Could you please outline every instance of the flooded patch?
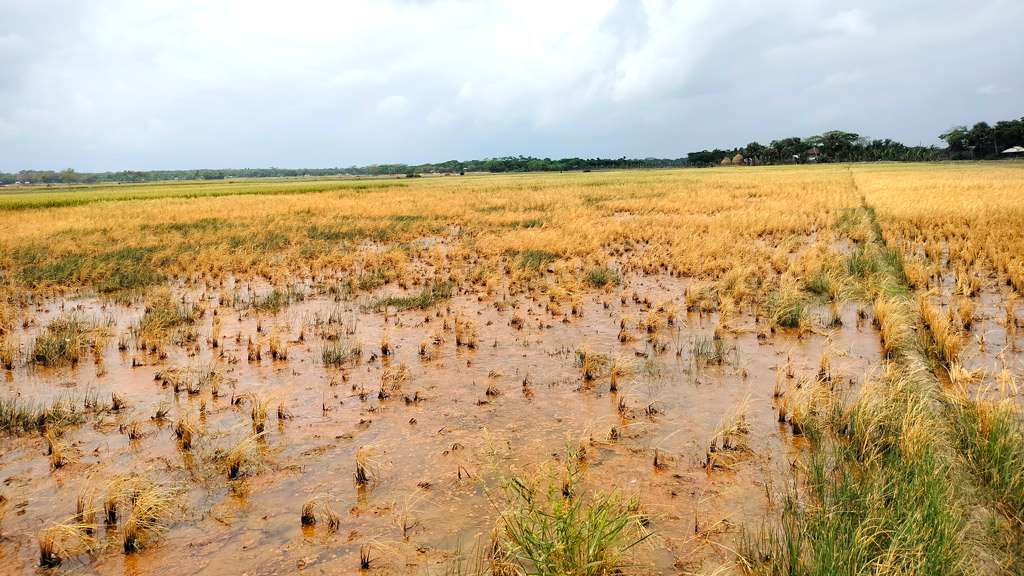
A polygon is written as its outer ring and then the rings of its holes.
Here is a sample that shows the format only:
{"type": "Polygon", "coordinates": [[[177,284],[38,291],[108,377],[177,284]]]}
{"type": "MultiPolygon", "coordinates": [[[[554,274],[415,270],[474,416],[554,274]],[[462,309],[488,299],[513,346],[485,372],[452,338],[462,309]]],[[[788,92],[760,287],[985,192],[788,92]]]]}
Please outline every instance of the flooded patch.
{"type": "MultiPolygon", "coordinates": [[[[502,476],[560,463],[571,449],[586,453],[588,489],[640,497],[654,535],[637,554],[653,573],[700,570],[732,561],[739,528],[764,517],[804,442],[779,416],[788,391],[824,378],[839,393],[856,388],[878,360],[878,336],[850,305],[842,309],[842,326],[805,331],[768,329],[748,306],[731,309],[727,323],[716,313],[686,312],[686,280],[653,276],[627,279],[625,287],[588,291],[565,303],[535,290],[510,296],[463,293],[419,309],[371,306],[375,298],[320,295],[305,285],[278,307],[251,305],[268,297],[269,287],[212,287],[173,292],[173,301],[197,313],[158,344],[141,350],[137,338],[146,313],[141,303],[124,306],[88,299],[41,306],[18,336],[23,351],[56,319],[72,313],[96,325],[96,343],[73,364],[51,368],[31,363],[6,372],[7,395],[38,404],[94,398],[94,406],[61,437],[64,462],[55,469],[45,439],[34,433],[4,440],[2,454],[4,512],[0,562],[12,573],[34,573],[40,561],[39,534],[46,526],[75,517],[78,498],[100,503],[116,483],[143,477],[176,491],[165,533],[141,542],[140,550],[123,555],[123,524],[97,525],[90,548],[69,550],[60,569],[110,574],[187,573],[350,573],[369,555],[369,573],[431,574],[486,546],[504,503],[496,489],[502,476]],[[299,517],[310,500],[314,516],[329,508],[338,519],[304,526],[299,517]]],[[[395,296],[419,294],[388,289],[395,296]]]]}

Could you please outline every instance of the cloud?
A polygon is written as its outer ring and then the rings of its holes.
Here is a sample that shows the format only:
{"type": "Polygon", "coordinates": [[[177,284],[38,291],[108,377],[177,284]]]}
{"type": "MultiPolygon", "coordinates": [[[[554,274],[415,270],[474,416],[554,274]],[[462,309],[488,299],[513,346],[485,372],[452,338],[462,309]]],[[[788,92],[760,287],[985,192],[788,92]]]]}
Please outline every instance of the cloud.
{"type": "Polygon", "coordinates": [[[405,114],[409,108],[409,100],[403,96],[397,95],[389,95],[377,104],[376,110],[380,115],[387,116],[401,116],[405,114]]]}
{"type": "Polygon", "coordinates": [[[987,84],[977,88],[976,91],[977,94],[986,96],[990,96],[999,94],[1009,92],[1009,89],[1001,86],[997,84],[987,84]]]}
{"type": "Polygon", "coordinates": [[[506,155],[679,157],[691,150],[839,129],[928,143],[946,125],[1020,117],[1022,111],[1013,96],[1024,88],[1024,57],[1014,51],[992,58],[991,39],[1016,37],[1015,23],[1024,19],[1024,4],[1002,0],[976,3],[866,0],[853,9],[838,9],[825,0],[755,1],[592,0],[586,1],[353,0],[345,3],[295,2],[101,2],[0,0],[0,170],[76,167],[77,171],[244,166],[342,166],[392,161],[413,162],[506,155]]]}
{"type": "Polygon", "coordinates": [[[853,36],[867,36],[875,33],[875,28],[868,22],[867,17],[861,10],[854,9],[852,10],[843,11],[824,20],[823,27],[827,30],[836,31],[853,36]]]}
{"type": "Polygon", "coordinates": [[[17,125],[0,119],[0,144],[13,141],[20,135],[20,131],[17,125]]]}
{"type": "Polygon", "coordinates": [[[840,87],[854,84],[866,77],[866,73],[860,69],[853,71],[839,71],[828,74],[820,83],[815,86],[815,89],[822,90],[836,87],[840,87]]]}

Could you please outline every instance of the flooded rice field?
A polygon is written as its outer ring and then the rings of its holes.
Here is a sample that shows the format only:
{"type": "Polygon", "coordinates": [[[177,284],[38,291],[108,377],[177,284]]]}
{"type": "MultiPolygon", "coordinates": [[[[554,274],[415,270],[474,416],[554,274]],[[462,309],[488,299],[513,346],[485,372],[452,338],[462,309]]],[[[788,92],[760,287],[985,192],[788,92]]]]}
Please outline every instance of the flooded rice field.
{"type": "MultiPolygon", "coordinates": [[[[538,563],[521,555],[557,543],[609,545],[613,550],[571,560],[570,567],[594,560],[605,573],[672,574],[811,572],[817,560],[841,573],[854,573],[900,549],[896,571],[918,573],[923,562],[1015,561],[1021,537],[1012,503],[1024,503],[1024,481],[1019,473],[1024,274],[1014,193],[977,193],[968,201],[919,202],[918,173],[889,173],[878,166],[819,170],[718,172],[683,186],[690,173],[507,177],[356,186],[292,195],[134,201],[128,225],[115,225],[105,204],[68,207],[69,225],[42,208],[8,217],[13,236],[0,303],[0,481],[0,572],[15,574],[348,574],[383,575],[522,574],[538,563]],[[949,206],[969,207],[973,220],[953,219],[949,206]],[[920,506],[936,512],[928,519],[904,512],[920,506]],[[620,534],[579,535],[593,525],[620,534]],[[835,554],[838,537],[851,558],[835,554]]],[[[990,168],[970,177],[1012,191],[1016,172],[990,168]]],[[[937,186],[952,198],[962,193],[936,167],[937,186]]]]}
{"type": "MultiPolygon", "coordinates": [[[[504,475],[557,473],[570,452],[583,454],[590,488],[640,497],[653,534],[637,554],[650,573],[673,573],[719,565],[731,558],[742,526],[765,515],[804,441],[785,420],[787,391],[823,377],[840,393],[855,388],[879,361],[878,335],[852,304],[843,310],[841,326],[804,332],[768,329],[750,309],[737,312],[723,324],[720,314],[686,309],[686,281],[665,276],[633,278],[613,289],[591,290],[563,310],[545,296],[460,294],[424,310],[373,309],[367,298],[328,296],[302,284],[291,289],[293,303],[271,313],[245,306],[270,294],[269,288],[243,285],[175,292],[172,298],[195,311],[195,323],[154,352],[127,343],[146,309],[140,301],[126,305],[92,299],[48,302],[22,331],[25,346],[54,319],[71,315],[95,321],[104,333],[87,358],[65,368],[21,367],[6,373],[6,392],[43,405],[59,399],[91,405],[85,419],[61,438],[63,462],[55,470],[46,440],[37,436],[5,440],[1,457],[5,506],[0,562],[12,573],[34,573],[39,563],[38,535],[47,523],[75,518],[79,500],[98,509],[110,488],[141,477],[178,490],[169,530],[137,554],[83,551],[62,562],[60,570],[117,574],[164,573],[172,568],[198,574],[245,573],[352,573],[368,555],[367,573],[410,574],[444,573],[459,557],[470,559],[488,546],[503,503],[498,486],[504,475]],[[299,513],[312,498],[338,515],[337,525],[302,526],[299,513]],[[196,429],[187,449],[176,432],[181,419],[196,429]],[[227,457],[241,445],[243,454],[235,471],[227,457]]],[[[93,547],[120,550],[123,534],[98,521],[93,547]]]]}

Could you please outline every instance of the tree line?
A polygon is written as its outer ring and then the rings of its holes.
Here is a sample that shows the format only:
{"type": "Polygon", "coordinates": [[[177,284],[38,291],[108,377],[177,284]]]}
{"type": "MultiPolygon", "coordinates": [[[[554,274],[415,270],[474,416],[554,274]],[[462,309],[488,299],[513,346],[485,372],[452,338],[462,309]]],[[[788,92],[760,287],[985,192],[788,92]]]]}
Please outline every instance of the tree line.
{"type": "Polygon", "coordinates": [[[80,173],[71,168],[60,171],[23,170],[17,173],[0,173],[0,185],[20,183],[41,184],[94,184],[189,180],[217,180],[241,178],[352,176],[405,176],[436,173],[461,174],[468,172],[488,172],[493,173],[703,167],[734,163],[770,165],[816,162],[930,161],[995,159],[1002,157],[1002,150],[1014,146],[1024,146],[1024,117],[1018,120],[1000,121],[992,125],[982,121],[971,127],[954,126],[939,136],[947,145],[946,149],[933,146],[911,146],[889,139],[870,139],[855,133],[836,130],[807,138],[791,137],[771,141],[767,146],[754,141],[739,148],[695,151],[676,159],[646,158],[642,159],[564,158],[555,160],[522,155],[463,161],[456,160],[415,165],[403,164],[387,164],[311,169],[269,168],[131,171],[80,173]]]}

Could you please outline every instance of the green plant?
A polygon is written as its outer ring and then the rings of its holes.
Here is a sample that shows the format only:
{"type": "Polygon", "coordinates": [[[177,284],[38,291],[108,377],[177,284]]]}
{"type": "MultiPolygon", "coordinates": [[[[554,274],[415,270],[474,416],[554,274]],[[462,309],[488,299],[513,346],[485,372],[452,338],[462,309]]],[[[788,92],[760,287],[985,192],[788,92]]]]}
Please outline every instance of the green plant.
{"type": "Polygon", "coordinates": [[[367,308],[377,312],[393,308],[400,310],[415,309],[427,309],[441,301],[451,299],[455,287],[450,281],[426,285],[417,296],[384,296],[373,301],[367,308]]]}
{"type": "Polygon", "coordinates": [[[98,345],[101,334],[101,326],[98,322],[87,319],[76,313],[60,316],[51,321],[43,333],[38,336],[33,343],[31,357],[33,361],[46,366],[56,366],[76,363],[91,349],[98,345]]]}
{"type": "Polygon", "coordinates": [[[768,294],[765,303],[768,318],[770,325],[776,325],[788,328],[800,328],[807,317],[806,303],[798,288],[795,284],[788,282],[782,284],[768,294]]]}
{"type": "Polygon", "coordinates": [[[996,539],[1009,562],[1009,567],[1020,569],[1020,559],[1024,557],[1024,526],[1020,523],[1024,515],[1024,422],[1019,411],[1010,399],[997,403],[979,398],[973,399],[962,392],[952,398],[947,407],[953,427],[954,442],[969,472],[979,487],[983,502],[992,507],[1005,520],[996,524],[997,532],[1008,533],[1009,537],[996,539]]]}
{"type": "Polygon", "coordinates": [[[362,351],[360,343],[355,343],[345,340],[338,340],[324,342],[321,352],[321,358],[325,366],[341,366],[350,362],[358,362],[362,351]]]}
{"type": "Polygon", "coordinates": [[[711,337],[704,335],[697,335],[694,340],[692,351],[694,359],[698,364],[721,365],[727,361],[730,352],[730,348],[723,339],[715,335],[711,337]]]}
{"type": "Polygon", "coordinates": [[[136,344],[142,350],[159,351],[169,341],[181,342],[194,340],[193,335],[188,329],[198,321],[202,314],[202,310],[196,306],[179,302],[172,297],[169,289],[164,289],[156,292],[148,299],[143,317],[132,329],[136,344]],[[182,329],[186,329],[180,333],[183,337],[174,337],[182,329]]]}
{"type": "Polygon", "coordinates": [[[886,382],[867,384],[851,407],[837,411],[824,406],[808,411],[803,430],[812,443],[799,476],[784,494],[780,520],[748,535],[740,553],[744,563],[752,573],[779,575],[884,573],[895,574],[959,574],[967,567],[967,526],[961,488],[948,460],[943,457],[938,439],[932,391],[910,377],[899,373],[886,382]]]}
{"type": "Polygon", "coordinates": [[[538,250],[529,250],[519,253],[517,261],[517,267],[522,270],[527,270],[537,272],[543,267],[557,259],[557,255],[548,251],[538,250]]]}
{"type": "Polygon", "coordinates": [[[591,268],[586,271],[585,279],[590,286],[597,288],[602,288],[609,285],[616,286],[621,283],[621,277],[618,272],[607,267],[595,267],[591,268]]]}
{"type": "Polygon", "coordinates": [[[587,467],[576,451],[570,451],[561,484],[552,481],[544,488],[525,476],[503,478],[501,485],[508,504],[501,517],[501,529],[496,547],[501,547],[518,562],[525,573],[546,576],[594,576],[615,573],[636,565],[629,560],[629,553],[651,535],[645,528],[648,518],[639,511],[639,501],[634,498],[624,499],[619,492],[608,493],[587,491],[583,482],[587,467]]]}

